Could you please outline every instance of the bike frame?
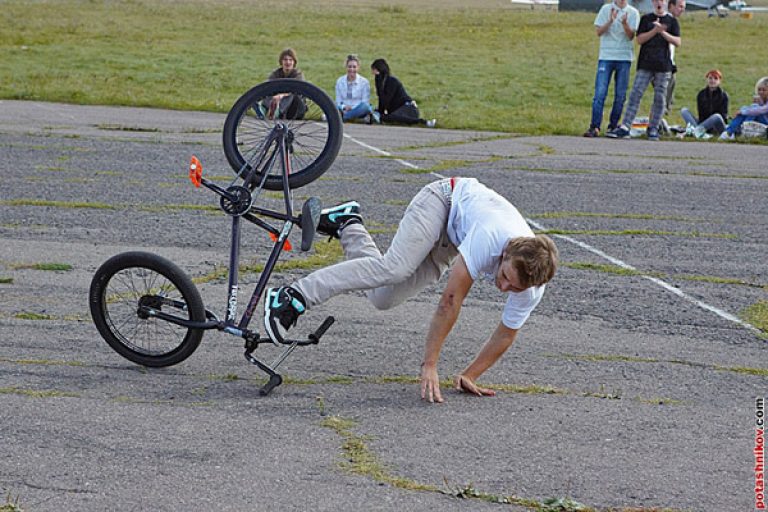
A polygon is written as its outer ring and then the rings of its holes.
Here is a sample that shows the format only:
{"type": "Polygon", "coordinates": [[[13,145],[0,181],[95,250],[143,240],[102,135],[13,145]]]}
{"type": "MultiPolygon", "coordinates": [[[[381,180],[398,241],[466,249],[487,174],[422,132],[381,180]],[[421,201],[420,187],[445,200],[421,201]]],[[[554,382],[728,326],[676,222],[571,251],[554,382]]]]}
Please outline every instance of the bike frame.
{"type": "MultiPolygon", "coordinates": [[[[255,164],[247,163],[240,170],[236,179],[226,189],[202,178],[202,166],[194,156],[190,167],[190,178],[197,187],[204,186],[220,196],[222,209],[232,217],[228,281],[224,321],[220,320],[215,314],[206,309],[206,322],[192,321],[160,311],[143,307],[149,315],[192,329],[216,329],[245,339],[245,358],[269,375],[269,381],[261,390],[261,394],[265,395],[282,382],[282,377],[274,371],[297,346],[315,344],[334,321],[333,317],[328,316],[318,329],[304,340],[286,340],[286,347],[272,364],[267,364],[255,358],[252,354],[260,343],[273,343],[270,338],[261,336],[248,327],[273,271],[284,248],[289,247],[288,237],[293,226],[298,224],[313,236],[317,221],[307,218],[307,209],[299,216],[293,216],[290,185],[287,178],[292,170],[286,138],[288,131],[284,123],[277,123],[266,140],[262,151],[251,160],[255,164]],[[257,284],[241,317],[237,320],[238,291],[241,231],[244,219],[267,231],[274,240],[274,244],[257,284]],[[281,167],[285,213],[253,206],[261,191],[269,171],[279,158],[281,167]],[[257,215],[283,221],[283,227],[279,230],[261,219],[257,215]],[[262,182],[256,185],[255,179],[261,168],[262,182]],[[240,178],[245,186],[235,185],[240,178]],[[253,190],[257,190],[255,199],[250,195],[253,190]]],[[[309,198],[317,202],[315,211],[319,211],[319,199],[309,198]]]]}

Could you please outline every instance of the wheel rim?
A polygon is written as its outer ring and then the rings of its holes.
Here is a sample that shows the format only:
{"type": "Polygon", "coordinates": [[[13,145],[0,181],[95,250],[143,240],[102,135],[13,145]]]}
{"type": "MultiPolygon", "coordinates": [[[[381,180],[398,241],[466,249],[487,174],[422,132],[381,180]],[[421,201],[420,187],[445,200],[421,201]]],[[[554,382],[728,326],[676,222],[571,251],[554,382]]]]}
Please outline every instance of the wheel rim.
{"type": "Polygon", "coordinates": [[[172,353],[182,344],[189,331],[188,328],[144,314],[140,314],[140,305],[151,307],[160,305],[160,311],[190,319],[189,311],[177,306],[187,302],[180,290],[165,276],[151,269],[132,267],[116,272],[110,279],[103,295],[105,319],[112,333],[125,347],[139,354],[147,356],[160,356],[172,353]]]}
{"type": "MultiPolygon", "coordinates": [[[[298,174],[309,168],[319,159],[329,140],[330,134],[326,117],[321,107],[309,97],[293,94],[295,105],[300,97],[306,109],[300,119],[285,118],[280,112],[270,118],[270,112],[263,106],[271,96],[256,98],[241,114],[235,127],[235,139],[236,149],[243,163],[257,168],[262,175],[270,153],[276,150],[276,144],[270,135],[278,122],[286,128],[286,139],[292,174],[298,174]]],[[[281,167],[273,164],[278,160],[274,160],[266,175],[280,177],[281,167]]]]}

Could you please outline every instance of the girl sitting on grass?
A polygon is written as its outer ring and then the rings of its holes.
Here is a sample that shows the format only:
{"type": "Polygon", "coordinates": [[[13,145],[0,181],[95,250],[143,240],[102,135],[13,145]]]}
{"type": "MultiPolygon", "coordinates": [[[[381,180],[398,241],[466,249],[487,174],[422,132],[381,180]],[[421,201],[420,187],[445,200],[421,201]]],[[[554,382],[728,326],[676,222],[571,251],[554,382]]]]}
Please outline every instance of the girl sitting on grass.
{"type": "Polygon", "coordinates": [[[378,112],[381,122],[386,123],[417,124],[423,124],[433,128],[436,123],[435,119],[427,120],[420,118],[420,113],[417,105],[407,93],[403,85],[396,77],[391,74],[389,66],[385,59],[379,58],[374,61],[371,66],[372,73],[375,77],[375,85],[378,98],[378,112]]]}
{"type": "Polygon", "coordinates": [[[733,140],[737,134],[741,134],[741,127],[744,122],[749,121],[754,121],[768,125],[768,75],[758,80],[755,87],[755,94],[752,106],[744,106],[740,108],[738,112],[720,137],[721,140],[733,140]]]}

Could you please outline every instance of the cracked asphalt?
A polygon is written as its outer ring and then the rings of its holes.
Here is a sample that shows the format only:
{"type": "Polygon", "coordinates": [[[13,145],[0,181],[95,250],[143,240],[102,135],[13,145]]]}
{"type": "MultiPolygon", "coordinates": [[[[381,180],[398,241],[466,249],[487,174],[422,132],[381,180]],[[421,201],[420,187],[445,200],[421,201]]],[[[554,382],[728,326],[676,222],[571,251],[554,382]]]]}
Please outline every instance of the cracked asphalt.
{"type": "MultiPolygon", "coordinates": [[[[299,348],[280,368],[287,381],[265,399],[258,395],[263,378],[242,356],[242,340],[209,330],[198,350],[181,365],[148,370],[123,359],[103,342],[89,318],[87,292],[95,268],[115,253],[139,249],[163,254],[194,277],[208,274],[228,261],[229,223],[225,215],[201,207],[217,205],[211,193],[193,188],[185,176],[190,154],[198,155],[212,178],[232,175],[221,149],[222,114],[0,101],[0,452],[0,494],[17,499],[25,511],[330,510],[529,510],[522,501],[567,497],[596,509],[739,511],[754,509],[755,400],[768,394],[766,338],[743,321],[743,311],[768,297],[768,148],[734,143],[589,139],[346,124],[343,148],[333,167],[317,181],[295,192],[297,203],[313,194],[327,204],[357,198],[379,245],[385,249],[409,198],[437,176],[474,176],[509,198],[540,229],[554,230],[563,265],[513,347],[482,381],[500,388],[496,398],[478,398],[447,391],[444,405],[421,402],[416,377],[426,328],[444,281],[392,311],[375,311],[360,293],[337,297],[301,318],[308,331],[330,313],[338,319],[318,346],[299,348]],[[512,505],[454,496],[464,488],[491,497],[518,497],[512,505]],[[349,440],[358,441],[380,472],[371,471],[356,459],[349,440]],[[48,271],[32,268],[35,263],[68,263],[70,270],[48,271]],[[326,422],[334,416],[351,422],[341,434],[326,422]],[[408,490],[394,481],[445,491],[408,490]]],[[[476,284],[441,355],[440,376],[448,378],[465,366],[499,321],[503,298],[491,285],[476,284]]],[[[243,238],[244,259],[262,262],[270,240],[261,232],[249,228],[243,238]]],[[[223,315],[227,282],[216,280],[199,285],[207,308],[223,315]]],[[[246,298],[259,276],[245,274],[241,297],[246,298]]],[[[292,281],[307,270],[273,275],[273,283],[292,281]]]]}

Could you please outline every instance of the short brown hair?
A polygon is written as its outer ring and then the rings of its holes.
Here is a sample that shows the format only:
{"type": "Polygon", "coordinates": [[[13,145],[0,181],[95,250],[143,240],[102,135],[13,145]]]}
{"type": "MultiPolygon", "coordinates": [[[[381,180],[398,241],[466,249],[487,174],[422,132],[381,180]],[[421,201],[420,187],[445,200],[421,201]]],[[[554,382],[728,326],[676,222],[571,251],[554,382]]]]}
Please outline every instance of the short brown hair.
{"type": "Polygon", "coordinates": [[[290,56],[294,61],[294,66],[298,66],[298,61],[296,53],[292,48],[286,48],[281,52],[279,56],[278,63],[280,65],[282,65],[282,61],[286,56],[290,56]]]}
{"type": "Polygon", "coordinates": [[[518,274],[521,285],[526,288],[533,286],[540,286],[551,280],[554,276],[557,268],[558,256],[558,251],[552,239],[545,235],[539,234],[534,237],[518,237],[509,240],[504,248],[502,262],[511,261],[518,274]]]}

